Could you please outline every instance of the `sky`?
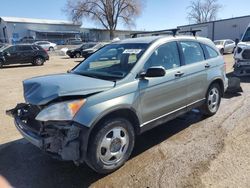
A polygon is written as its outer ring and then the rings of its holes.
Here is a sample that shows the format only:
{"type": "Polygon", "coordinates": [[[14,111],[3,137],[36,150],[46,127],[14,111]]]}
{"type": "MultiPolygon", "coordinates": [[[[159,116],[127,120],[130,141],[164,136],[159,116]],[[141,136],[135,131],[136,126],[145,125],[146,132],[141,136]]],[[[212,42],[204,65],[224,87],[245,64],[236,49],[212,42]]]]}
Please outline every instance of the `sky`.
{"type": "MultiPolygon", "coordinates": [[[[173,28],[177,26],[190,24],[186,17],[187,17],[187,8],[190,4],[190,0],[144,0],[145,4],[141,16],[135,20],[136,26],[129,29],[138,30],[159,30],[164,29],[173,28]]],[[[67,0],[0,0],[0,16],[22,17],[29,18],[54,19],[65,20],[69,20],[69,17],[63,11],[67,0]]],[[[247,15],[250,15],[250,0],[217,0],[223,6],[218,15],[218,19],[222,19],[247,15]]],[[[83,27],[102,28],[99,24],[83,19],[83,27]]],[[[117,29],[128,29],[121,24],[120,23],[117,29]]]]}

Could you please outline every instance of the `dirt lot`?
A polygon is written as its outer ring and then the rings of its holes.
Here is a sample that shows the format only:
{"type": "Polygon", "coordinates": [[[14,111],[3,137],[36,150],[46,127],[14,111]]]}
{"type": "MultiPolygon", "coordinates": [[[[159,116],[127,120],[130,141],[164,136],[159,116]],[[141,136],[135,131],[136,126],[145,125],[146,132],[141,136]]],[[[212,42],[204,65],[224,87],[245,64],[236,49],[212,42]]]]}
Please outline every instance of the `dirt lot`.
{"type": "MultiPolygon", "coordinates": [[[[71,162],[61,162],[52,159],[24,140],[16,130],[11,118],[5,115],[5,110],[15,106],[16,103],[23,101],[21,80],[35,76],[53,73],[65,72],[77,64],[77,60],[68,59],[64,57],[51,57],[51,60],[42,67],[24,66],[19,66],[4,68],[0,72],[0,174],[4,175],[11,183],[15,187],[21,188],[36,187],[68,187],[146,187],[246,187],[250,187],[250,92],[250,79],[246,78],[242,79],[242,87],[244,91],[241,95],[227,95],[223,98],[219,112],[213,117],[205,119],[198,113],[194,111],[150,131],[138,137],[133,155],[129,161],[119,170],[107,176],[101,176],[95,173],[84,165],[77,167],[71,162]]],[[[227,72],[231,71],[233,59],[231,55],[226,55],[225,60],[227,63],[227,72]]]]}

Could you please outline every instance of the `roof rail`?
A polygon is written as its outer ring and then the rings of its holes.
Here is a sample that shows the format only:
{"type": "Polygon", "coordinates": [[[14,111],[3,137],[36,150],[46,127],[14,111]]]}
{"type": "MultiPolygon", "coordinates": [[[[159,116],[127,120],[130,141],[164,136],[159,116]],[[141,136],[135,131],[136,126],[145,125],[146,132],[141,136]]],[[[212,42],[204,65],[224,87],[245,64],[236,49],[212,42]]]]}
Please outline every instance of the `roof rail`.
{"type": "Polygon", "coordinates": [[[183,31],[179,31],[179,33],[193,33],[191,34],[195,37],[198,31],[199,32],[203,30],[185,30],[183,31]]]}
{"type": "Polygon", "coordinates": [[[173,28],[175,29],[160,30],[156,31],[149,31],[134,33],[130,34],[132,38],[136,38],[139,36],[137,35],[146,34],[151,34],[152,36],[156,36],[164,34],[173,34],[171,35],[176,36],[177,32],[181,29],[177,28],[173,28]]]}

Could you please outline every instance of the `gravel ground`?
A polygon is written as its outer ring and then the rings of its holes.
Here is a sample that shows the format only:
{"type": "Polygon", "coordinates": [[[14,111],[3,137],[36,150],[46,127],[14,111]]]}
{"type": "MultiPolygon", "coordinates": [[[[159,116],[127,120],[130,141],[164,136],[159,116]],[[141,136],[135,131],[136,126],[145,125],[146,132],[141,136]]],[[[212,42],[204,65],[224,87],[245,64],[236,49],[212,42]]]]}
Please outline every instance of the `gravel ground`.
{"type": "MultiPolygon", "coordinates": [[[[16,103],[23,101],[21,80],[35,76],[53,73],[65,72],[76,65],[80,59],[69,59],[65,57],[58,57],[54,56],[43,67],[23,66],[8,67],[0,70],[0,169],[0,174],[4,175],[11,183],[14,186],[19,188],[38,187],[44,188],[61,187],[166,187],[249,187],[250,183],[250,99],[250,78],[243,78],[241,83],[244,93],[237,95],[226,95],[222,100],[221,106],[217,114],[210,118],[205,119],[198,113],[193,111],[170,122],[160,126],[138,137],[132,157],[121,169],[109,175],[105,176],[98,175],[85,165],[76,168],[72,162],[63,162],[52,159],[41,151],[24,140],[16,130],[11,118],[5,115],[5,110],[15,106],[16,103]]],[[[231,73],[233,60],[231,55],[225,55],[225,60],[227,63],[227,72],[231,73]]]]}

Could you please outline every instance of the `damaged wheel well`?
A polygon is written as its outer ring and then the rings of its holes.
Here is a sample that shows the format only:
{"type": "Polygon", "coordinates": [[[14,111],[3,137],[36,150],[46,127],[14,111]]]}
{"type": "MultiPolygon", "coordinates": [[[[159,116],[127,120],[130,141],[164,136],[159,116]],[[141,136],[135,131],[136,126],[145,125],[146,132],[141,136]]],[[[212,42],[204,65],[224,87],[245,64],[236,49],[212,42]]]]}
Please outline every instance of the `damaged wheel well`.
{"type": "Polygon", "coordinates": [[[136,134],[139,134],[140,131],[139,122],[137,115],[132,110],[128,109],[120,109],[111,112],[107,114],[103,117],[96,123],[91,131],[90,135],[96,130],[98,126],[99,126],[105,121],[114,117],[126,118],[129,122],[130,121],[133,126],[134,129],[136,134]]]}

